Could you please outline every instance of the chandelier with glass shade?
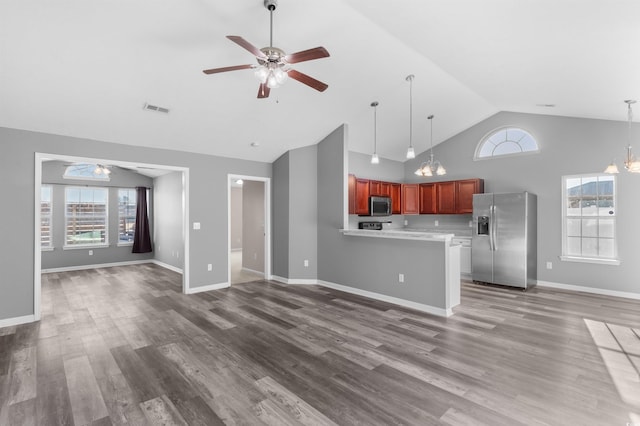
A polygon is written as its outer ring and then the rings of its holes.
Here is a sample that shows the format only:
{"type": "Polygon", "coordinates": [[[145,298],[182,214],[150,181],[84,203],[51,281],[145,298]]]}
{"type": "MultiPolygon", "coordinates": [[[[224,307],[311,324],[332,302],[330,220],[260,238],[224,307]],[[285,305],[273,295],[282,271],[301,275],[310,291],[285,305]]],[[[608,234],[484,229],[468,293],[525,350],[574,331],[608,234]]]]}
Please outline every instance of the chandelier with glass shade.
{"type": "MultiPolygon", "coordinates": [[[[636,103],[636,100],[627,100],[623,101],[627,104],[628,114],[628,144],[626,148],[626,158],[624,162],[624,167],[628,172],[633,173],[640,173],[640,160],[636,160],[635,156],[632,154],[631,137],[631,131],[632,127],[633,115],[632,105],[636,103]]],[[[604,172],[610,174],[616,174],[620,172],[614,160],[609,165],[604,172]]]]}
{"type": "Polygon", "coordinates": [[[422,163],[419,168],[414,173],[419,176],[428,177],[435,176],[433,175],[441,176],[446,174],[446,170],[443,165],[439,161],[434,158],[433,149],[433,122],[434,114],[427,117],[430,122],[430,152],[428,161],[422,163]]]}

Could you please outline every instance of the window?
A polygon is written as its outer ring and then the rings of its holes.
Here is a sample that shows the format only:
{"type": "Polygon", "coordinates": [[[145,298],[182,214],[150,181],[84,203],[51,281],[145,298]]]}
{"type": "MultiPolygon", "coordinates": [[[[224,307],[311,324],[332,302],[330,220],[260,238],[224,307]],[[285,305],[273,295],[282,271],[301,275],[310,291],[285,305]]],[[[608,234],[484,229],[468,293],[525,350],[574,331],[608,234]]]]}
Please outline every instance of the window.
{"type": "Polygon", "coordinates": [[[119,235],[118,244],[132,244],[134,237],[136,217],[137,197],[137,193],[135,189],[118,189],[118,206],[119,235]]]}
{"type": "Polygon", "coordinates": [[[476,150],[475,159],[484,159],[501,156],[505,156],[518,155],[526,153],[535,153],[539,152],[538,144],[530,133],[520,128],[512,127],[504,127],[491,132],[480,141],[476,150]]]}
{"type": "Polygon", "coordinates": [[[106,181],[110,181],[109,172],[105,172],[105,170],[109,170],[104,166],[95,164],[81,163],[73,164],[67,167],[63,176],[63,178],[68,179],[97,180],[106,181]]]}
{"type": "Polygon", "coordinates": [[[41,187],[40,206],[41,232],[41,249],[53,249],[52,240],[52,187],[49,185],[42,185],[41,187]]]}
{"type": "Polygon", "coordinates": [[[589,175],[567,176],[563,177],[563,253],[562,260],[618,264],[616,243],[615,184],[615,176],[607,174],[593,174],[589,175]]]}
{"type": "Polygon", "coordinates": [[[104,188],[95,188],[65,187],[65,228],[66,232],[65,247],[79,247],[93,245],[108,245],[108,189],[104,188]]]}

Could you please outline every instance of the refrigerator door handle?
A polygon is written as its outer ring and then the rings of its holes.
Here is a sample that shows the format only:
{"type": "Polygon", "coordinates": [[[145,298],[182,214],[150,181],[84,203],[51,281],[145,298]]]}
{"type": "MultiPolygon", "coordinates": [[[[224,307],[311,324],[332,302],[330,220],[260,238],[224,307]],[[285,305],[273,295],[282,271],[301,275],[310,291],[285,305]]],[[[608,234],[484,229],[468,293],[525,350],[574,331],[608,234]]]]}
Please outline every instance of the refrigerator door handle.
{"type": "Polygon", "coordinates": [[[492,205],[490,209],[491,213],[490,224],[490,242],[491,250],[493,251],[497,251],[496,238],[496,206],[492,205]]]}

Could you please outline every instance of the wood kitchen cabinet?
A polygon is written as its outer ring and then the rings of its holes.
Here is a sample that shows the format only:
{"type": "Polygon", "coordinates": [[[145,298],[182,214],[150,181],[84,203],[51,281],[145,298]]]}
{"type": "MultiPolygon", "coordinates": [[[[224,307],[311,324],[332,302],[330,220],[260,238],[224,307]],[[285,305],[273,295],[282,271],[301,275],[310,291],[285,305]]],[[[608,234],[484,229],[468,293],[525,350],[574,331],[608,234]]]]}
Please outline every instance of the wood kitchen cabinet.
{"type": "Polygon", "coordinates": [[[397,183],[390,183],[390,194],[392,202],[392,214],[402,214],[402,185],[397,183]]]}
{"type": "Polygon", "coordinates": [[[473,213],[473,194],[482,193],[484,192],[484,183],[483,179],[469,179],[465,180],[460,180],[456,181],[456,192],[457,196],[456,203],[456,209],[455,213],[460,214],[469,214],[473,213]]]}
{"type": "Polygon", "coordinates": [[[356,208],[356,176],[352,174],[348,174],[348,214],[355,214],[356,208]]]}
{"type": "Polygon", "coordinates": [[[389,182],[380,182],[380,195],[384,196],[391,197],[391,185],[393,185],[389,182]]]}
{"type": "Polygon", "coordinates": [[[420,214],[433,214],[437,213],[436,194],[436,188],[437,188],[435,183],[424,183],[419,185],[419,204],[420,214]]]}
{"type": "Polygon", "coordinates": [[[369,195],[372,196],[378,196],[382,195],[381,190],[381,182],[379,181],[369,180],[369,195]]]}
{"type": "Polygon", "coordinates": [[[456,181],[449,181],[447,182],[440,182],[436,183],[436,195],[437,199],[436,206],[437,204],[436,211],[439,214],[456,214],[456,181]]]}
{"type": "Polygon", "coordinates": [[[402,214],[409,215],[416,215],[420,213],[420,203],[419,184],[401,184],[402,190],[402,214]]]}
{"type": "Polygon", "coordinates": [[[354,214],[366,215],[369,213],[369,209],[368,202],[369,204],[370,186],[370,182],[368,179],[364,179],[356,178],[355,185],[355,209],[354,214]]]}

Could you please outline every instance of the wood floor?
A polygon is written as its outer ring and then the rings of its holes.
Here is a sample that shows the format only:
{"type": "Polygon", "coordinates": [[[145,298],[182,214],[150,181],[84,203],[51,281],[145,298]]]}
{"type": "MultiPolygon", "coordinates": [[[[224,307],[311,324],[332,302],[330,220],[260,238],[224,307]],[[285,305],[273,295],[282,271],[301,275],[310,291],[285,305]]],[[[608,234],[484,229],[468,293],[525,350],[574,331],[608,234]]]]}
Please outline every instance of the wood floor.
{"type": "Polygon", "coordinates": [[[640,392],[638,374],[640,366],[640,309],[638,301],[536,288],[528,292],[464,283],[461,304],[452,318],[441,318],[317,286],[290,286],[261,281],[240,284],[228,289],[188,296],[180,294],[180,275],[150,264],[43,275],[43,319],[37,323],[0,329],[0,425],[180,425],[259,424],[284,425],[428,425],[432,424],[515,425],[625,425],[640,421],[640,392]]]}

